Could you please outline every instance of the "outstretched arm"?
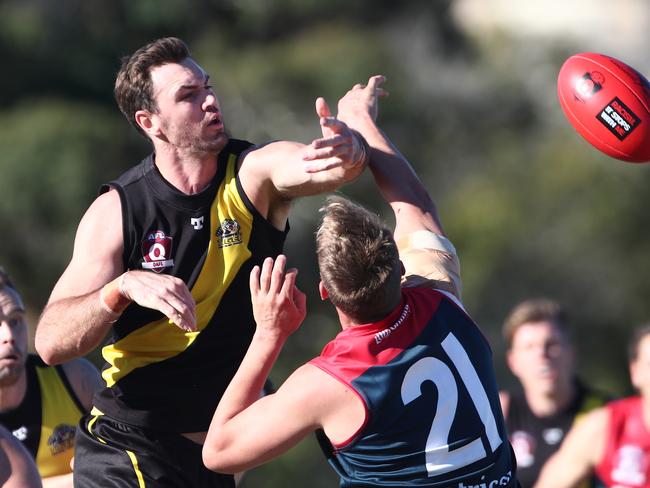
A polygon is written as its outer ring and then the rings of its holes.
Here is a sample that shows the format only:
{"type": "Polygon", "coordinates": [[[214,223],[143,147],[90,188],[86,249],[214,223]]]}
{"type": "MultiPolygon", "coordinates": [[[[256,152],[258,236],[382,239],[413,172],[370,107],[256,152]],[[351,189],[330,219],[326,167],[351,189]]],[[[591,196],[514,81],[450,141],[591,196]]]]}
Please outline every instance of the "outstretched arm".
{"type": "Polygon", "coordinates": [[[367,163],[368,155],[367,143],[359,133],[352,130],[343,122],[333,117],[324,99],[318,98],[316,102],[316,113],[319,118],[322,137],[313,141],[308,145],[295,142],[283,141],[273,142],[250,151],[244,155],[240,162],[239,176],[242,186],[248,197],[260,213],[278,228],[284,228],[292,199],[336,190],[344,184],[356,179],[363,171],[367,163]]]}
{"type": "Polygon", "coordinates": [[[363,135],[370,147],[370,167],[380,192],[391,207],[395,215],[396,225],[394,236],[400,250],[400,256],[406,268],[406,286],[417,286],[427,284],[444,289],[460,297],[460,275],[459,266],[454,247],[446,238],[433,200],[410,164],[386,135],[376,124],[379,97],[387,96],[387,92],[381,87],[385,80],[384,76],[372,76],[366,85],[355,85],[338,103],[338,117],[363,135]]]}
{"type": "Polygon", "coordinates": [[[203,448],[203,459],[206,466],[216,471],[237,473],[265,461],[294,444],[309,431],[309,424],[298,419],[299,415],[290,415],[286,422],[278,422],[277,415],[288,415],[288,405],[279,401],[284,395],[273,394],[260,398],[259,394],[286,340],[301,324],[306,314],[305,296],[295,285],[297,270],[284,271],[286,257],[280,254],[275,261],[270,257],[265,260],[261,269],[255,265],[250,276],[250,287],[256,330],[247,352],[230,384],[224,393],[214,414],[203,448]],[[263,424],[274,418],[272,426],[263,424]]]}
{"type": "Polygon", "coordinates": [[[427,230],[439,235],[444,234],[435,206],[428,192],[410,164],[376,123],[378,112],[378,98],[389,95],[380,85],[386,80],[383,76],[372,76],[366,85],[356,85],[340,100],[338,106],[338,117],[364,136],[371,149],[370,168],[380,191],[395,213],[396,221],[395,236],[396,240],[414,231],[427,230]]]}
{"type": "Polygon", "coordinates": [[[330,439],[338,443],[349,439],[365,422],[366,410],[362,401],[337,379],[312,364],[305,364],[292,373],[276,392],[259,398],[259,392],[287,337],[298,328],[306,313],[304,295],[295,286],[295,270],[284,271],[286,259],[282,254],[274,261],[268,257],[260,271],[256,266],[251,273],[250,289],[257,328],[248,350],[238,370],[221,399],[213,418],[203,448],[203,461],[208,468],[218,472],[235,473],[247,470],[279,456],[313,431],[322,428],[330,439]]]}

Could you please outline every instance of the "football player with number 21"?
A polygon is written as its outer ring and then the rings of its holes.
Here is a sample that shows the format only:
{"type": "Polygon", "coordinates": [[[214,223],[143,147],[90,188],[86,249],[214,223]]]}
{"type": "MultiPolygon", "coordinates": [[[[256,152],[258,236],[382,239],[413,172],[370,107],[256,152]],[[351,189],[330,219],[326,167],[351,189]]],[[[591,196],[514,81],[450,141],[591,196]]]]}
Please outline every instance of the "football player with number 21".
{"type": "Polygon", "coordinates": [[[343,486],[416,486],[466,488],[517,487],[515,463],[501,413],[490,346],[461,303],[459,265],[454,247],[444,235],[433,201],[411,166],[376,124],[379,97],[387,95],[381,86],[385,78],[374,75],[366,85],[355,85],[338,103],[338,118],[362,134],[371,147],[370,166],[379,190],[395,213],[396,225],[393,233],[374,214],[342,197],[330,197],[322,210],[323,216],[316,239],[320,277],[320,296],[334,304],[342,329],[317,358],[297,369],[275,393],[259,399],[259,392],[288,336],[298,328],[306,313],[305,295],[295,286],[296,269],[285,270],[285,256],[269,259],[251,271],[250,287],[256,326],[254,337],[242,363],[218,405],[203,448],[203,460],[210,469],[221,472],[237,472],[265,462],[283,453],[312,431],[317,431],[322,445],[343,486]]]}

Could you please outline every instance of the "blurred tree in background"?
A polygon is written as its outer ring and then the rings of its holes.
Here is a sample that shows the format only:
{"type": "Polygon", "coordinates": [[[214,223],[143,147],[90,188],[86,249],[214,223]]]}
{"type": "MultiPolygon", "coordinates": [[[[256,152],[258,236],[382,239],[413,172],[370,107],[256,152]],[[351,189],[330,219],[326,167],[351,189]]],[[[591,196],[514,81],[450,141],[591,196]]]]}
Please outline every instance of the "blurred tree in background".
{"type": "MultiPolygon", "coordinates": [[[[354,2],[302,0],[255,1],[151,0],[101,2],[94,0],[6,0],[0,4],[0,53],[5,68],[0,83],[0,262],[15,279],[35,318],[69,259],[77,223],[95,195],[99,184],[116,176],[148,154],[149,147],[122,118],[111,95],[120,58],[159,36],[176,35],[187,41],[194,56],[210,73],[232,136],[258,142],[281,138],[308,142],[320,135],[313,100],[324,95],[335,111],[336,100],[353,84],[379,73],[387,75],[390,97],[382,102],[379,121],[416,168],[436,200],[446,230],[460,252],[466,305],[492,342],[501,382],[513,381],[505,371],[499,330],[503,317],[515,302],[535,295],[557,298],[569,307],[584,376],[599,387],[620,394],[629,392],[624,347],[631,327],[650,319],[648,270],[650,266],[649,173],[645,166],[625,164],[606,158],[581,141],[562,116],[555,96],[555,79],[562,61],[576,49],[567,41],[521,43],[502,31],[480,37],[461,29],[453,17],[451,0],[389,2],[384,0],[354,2]]],[[[277,384],[294,368],[315,355],[339,329],[332,309],[318,299],[313,237],[323,196],[296,202],[287,247],[290,264],[300,268],[299,284],[308,294],[310,314],[302,329],[291,338],[273,376],[277,384]]],[[[242,486],[333,486],[337,482],[311,438],[282,458],[248,474],[242,486]]],[[[380,200],[368,174],[342,192],[380,212],[392,224],[387,206],[380,200]]],[[[98,352],[90,358],[100,365],[98,352]]]]}

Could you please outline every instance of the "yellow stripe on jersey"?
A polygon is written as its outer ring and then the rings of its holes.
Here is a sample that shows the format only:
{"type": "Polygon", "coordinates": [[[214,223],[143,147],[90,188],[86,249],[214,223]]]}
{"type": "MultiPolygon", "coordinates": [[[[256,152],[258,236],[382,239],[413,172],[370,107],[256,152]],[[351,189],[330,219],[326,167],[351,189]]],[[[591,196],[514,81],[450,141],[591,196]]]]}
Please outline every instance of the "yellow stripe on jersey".
{"type": "Polygon", "coordinates": [[[76,426],[83,414],[77,406],[54,367],[35,367],[41,392],[41,404],[42,412],[40,440],[35,460],[41,477],[47,477],[71,473],[70,462],[74,454],[74,441],[76,426]]]}
{"type": "Polygon", "coordinates": [[[189,347],[211,320],[224,294],[238,273],[241,267],[251,256],[248,245],[251,234],[253,217],[238,192],[235,175],[237,156],[233,154],[228,159],[226,174],[210,210],[211,234],[206,259],[199,276],[191,291],[196,304],[197,332],[185,332],[173,324],[166,318],[144,325],[120,340],[101,349],[104,359],[111,365],[101,373],[108,387],[113,386],[117,381],[136,369],[174,357],[189,347]],[[234,233],[219,236],[218,232],[225,222],[230,222],[234,233]]]}

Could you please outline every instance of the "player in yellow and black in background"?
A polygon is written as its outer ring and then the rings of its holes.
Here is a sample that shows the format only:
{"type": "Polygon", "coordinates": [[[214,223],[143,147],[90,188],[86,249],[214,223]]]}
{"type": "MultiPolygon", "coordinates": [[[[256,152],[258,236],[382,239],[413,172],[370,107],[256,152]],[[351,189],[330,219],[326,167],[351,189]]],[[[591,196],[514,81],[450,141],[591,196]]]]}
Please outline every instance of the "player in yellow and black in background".
{"type": "Polygon", "coordinates": [[[80,418],[90,410],[93,393],[102,385],[99,373],[91,363],[84,359],[76,359],[56,367],[48,367],[36,355],[28,354],[28,333],[23,302],[20,295],[5,272],[0,268],[0,423],[21,441],[34,458],[45,487],[72,487],[72,471],[70,463],[74,453],[75,430],[80,418]]]}

